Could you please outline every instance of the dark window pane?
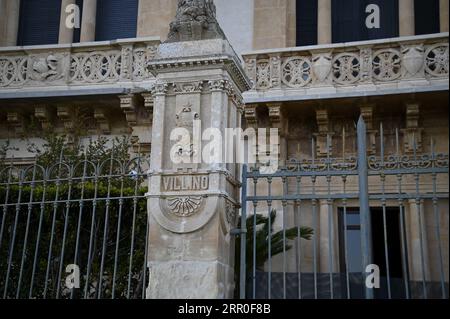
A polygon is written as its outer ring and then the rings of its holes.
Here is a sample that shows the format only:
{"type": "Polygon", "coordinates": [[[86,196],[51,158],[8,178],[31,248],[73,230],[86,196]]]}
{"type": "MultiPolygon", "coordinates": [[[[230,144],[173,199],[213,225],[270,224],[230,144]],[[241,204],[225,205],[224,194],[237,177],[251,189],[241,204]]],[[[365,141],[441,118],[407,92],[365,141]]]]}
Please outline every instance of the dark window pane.
{"type": "Polygon", "coordinates": [[[61,7],[61,0],[22,0],[20,8],[20,16],[18,38],[18,45],[33,45],[58,44],[61,7]]]}
{"type": "Polygon", "coordinates": [[[123,38],[132,38],[136,37],[137,27],[138,0],[98,0],[97,4],[96,33],[96,41],[113,40],[123,38]]]}
{"type": "Polygon", "coordinates": [[[361,240],[361,230],[347,230],[347,245],[348,267],[348,271],[351,273],[359,273],[363,271],[362,263],[361,240]]]}
{"type": "Polygon", "coordinates": [[[398,22],[399,20],[398,1],[386,0],[332,0],[332,31],[333,43],[358,41],[376,39],[389,38],[398,36],[398,22]],[[375,4],[379,6],[380,10],[380,28],[375,28],[369,29],[366,25],[366,19],[369,15],[366,11],[367,6],[371,4],[375,4]]]}
{"type": "Polygon", "coordinates": [[[317,44],[317,17],[318,13],[317,0],[297,0],[297,8],[296,6],[297,14],[297,45],[300,46],[309,45],[313,45],[317,44]]]}
{"type": "Polygon", "coordinates": [[[80,28],[76,28],[74,29],[73,42],[76,43],[80,42],[81,28],[81,21],[83,9],[83,0],[76,0],[76,3],[80,9],[80,28]]]}
{"type": "Polygon", "coordinates": [[[415,33],[418,35],[425,34],[440,33],[440,23],[439,4],[439,0],[414,0],[415,12],[415,33]]]}
{"type": "Polygon", "coordinates": [[[356,225],[360,226],[360,215],[358,212],[357,214],[353,213],[347,213],[347,226],[356,225]]]}

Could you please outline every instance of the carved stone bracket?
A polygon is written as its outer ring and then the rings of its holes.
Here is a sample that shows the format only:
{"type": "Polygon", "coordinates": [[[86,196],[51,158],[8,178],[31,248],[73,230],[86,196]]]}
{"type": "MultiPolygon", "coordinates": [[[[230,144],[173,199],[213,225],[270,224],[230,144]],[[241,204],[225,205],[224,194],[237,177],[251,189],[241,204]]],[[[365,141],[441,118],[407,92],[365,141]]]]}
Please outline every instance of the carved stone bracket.
{"type": "Polygon", "coordinates": [[[367,148],[370,155],[375,155],[376,153],[376,138],[378,131],[379,130],[374,129],[374,123],[373,116],[375,105],[369,104],[365,105],[364,105],[360,108],[362,119],[363,117],[365,124],[366,122],[367,133],[368,143],[367,148]]]}
{"type": "Polygon", "coordinates": [[[64,129],[69,132],[73,131],[75,127],[75,123],[74,119],[75,115],[72,107],[70,106],[58,106],[57,109],[57,118],[63,122],[64,129]]]}
{"type": "Polygon", "coordinates": [[[120,106],[123,111],[125,113],[127,124],[128,122],[129,127],[132,127],[137,125],[137,96],[134,94],[126,94],[128,95],[123,95],[119,96],[120,102],[120,106]]]}
{"type": "Polygon", "coordinates": [[[101,107],[96,107],[94,111],[94,118],[96,121],[98,125],[99,130],[101,134],[110,134],[111,132],[110,117],[108,111],[101,107]]]}
{"type": "Polygon", "coordinates": [[[417,103],[410,103],[406,105],[406,129],[403,130],[404,138],[404,152],[407,154],[411,154],[415,151],[419,153],[422,152],[422,136],[423,128],[419,127],[420,113],[420,105],[417,103]]]}
{"type": "Polygon", "coordinates": [[[52,128],[54,122],[55,116],[54,111],[53,111],[47,106],[36,106],[34,115],[38,120],[41,124],[43,130],[48,130],[52,128]]]}
{"type": "Polygon", "coordinates": [[[13,129],[16,134],[23,134],[25,131],[25,119],[22,113],[15,111],[11,112],[7,112],[7,122],[13,129]]]}
{"type": "Polygon", "coordinates": [[[252,128],[256,130],[258,126],[257,116],[257,112],[256,112],[258,105],[256,104],[247,104],[249,105],[245,105],[245,116],[244,114],[247,123],[247,127],[252,128]]]}
{"type": "Polygon", "coordinates": [[[328,155],[332,156],[332,138],[335,133],[331,131],[330,126],[329,112],[325,109],[316,110],[316,118],[318,129],[318,133],[314,134],[316,137],[316,149],[318,157],[324,157],[328,155]]]}

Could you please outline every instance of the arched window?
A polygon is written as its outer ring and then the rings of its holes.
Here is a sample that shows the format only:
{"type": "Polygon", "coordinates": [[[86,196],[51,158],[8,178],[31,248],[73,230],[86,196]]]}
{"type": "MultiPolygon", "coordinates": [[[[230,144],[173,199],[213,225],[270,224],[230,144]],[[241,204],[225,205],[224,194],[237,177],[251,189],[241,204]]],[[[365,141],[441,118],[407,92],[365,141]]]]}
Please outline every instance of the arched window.
{"type": "Polygon", "coordinates": [[[20,7],[20,14],[18,38],[18,45],[33,45],[58,44],[61,8],[61,0],[22,0],[20,7]]]}
{"type": "Polygon", "coordinates": [[[96,25],[96,41],[101,41],[118,39],[123,38],[136,38],[137,26],[138,4],[139,0],[98,0],[97,4],[96,25]]]}
{"type": "Polygon", "coordinates": [[[440,23],[439,4],[439,0],[414,0],[415,22],[415,33],[418,35],[426,34],[439,33],[440,31],[440,23]]]}

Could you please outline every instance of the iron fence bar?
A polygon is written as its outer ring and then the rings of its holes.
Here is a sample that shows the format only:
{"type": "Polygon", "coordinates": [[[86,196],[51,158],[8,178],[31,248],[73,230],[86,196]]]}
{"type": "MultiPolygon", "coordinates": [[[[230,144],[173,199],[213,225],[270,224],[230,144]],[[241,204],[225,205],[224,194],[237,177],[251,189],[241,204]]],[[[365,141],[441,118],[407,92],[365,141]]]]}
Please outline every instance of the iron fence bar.
{"type": "MultiPolygon", "coordinates": [[[[438,248],[439,263],[440,279],[442,299],[446,299],[445,279],[443,258],[441,241],[440,220],[440,215],[438,207],[438,198],[436,197],[437,191],[437,173],[432,173],[433,193],[433,198],[432,203],[436,226],[436,236],[438,248]]],[[[435,147],[433,139],[431,139],[431,143],[432,161],[434,167],[435,165],[435,147]]]]}
{"type": "MultiPolygon", "coordinates": [[[[123,198],[124,179],[124,176],[123,173],[120,179],[121,186],[120,187],[120,196],[119,205],[118,220],[117,229],[115,250],[114,261],[114,267],[112,285],[112,293],[111,295],[112,299],[115,299],[116,284],[117,270],[118,259],[120,240],[121,227],[122,217],[123,205],[123,201],[122,196],[123,198]]],[[[147,247],[147,243],[146,241],[146,245],[147,247]]]]}
{"type": "MultiPolygon", "coordinates": [[[[106,202],[104,228],[101,259],[100,265],[98,291],[98,299],[102,299],[102,291],[104,266],[106,251],[106,246],[108,231],[109,211],[111,200],[109,199],[106,202]]],[[[110,158],[109,176],[111,176],[113,172],[114,149],[114,142],[113,145],[110,158]]],[[[111,192],[111,177],[108,177],[107,198],[111,197],[110,196],[111,192]]]]}
{"type": "MultiPolygon", "coordinates": [[[[57,282],[56,299],[59,299],[60,292],[61,286],[61,280],[62,272],[64,264],[65,250],[65,245],[70,215],[70,203],[68,200],[66,203],[66,208],[64,218],[64,227],[62,241],[61,246],[61,250],[59,268],[57,282]]],[[[69,179],[69,185],[67,199],[70,200],[72,195],[72,191],[73,183],[72,179],[69,179]]],[[[69,173],[72,178],[73,174],[69,172],[69,173]]],[[[69,170],[73,172],[73,169],[69,170]]]]}
{"type": "MultiPolygon", "coordinates": [[[[283,201],[282,204],[282,218],[283,240],[283,299],[287,299],[286,275],[287,270],[286,241],[286,211],[287,201],[283,201]]],[[[283,177],[285,178],[282,178],[283,190],[283,195],[287,194],[287,187],[286,183],[287,181],[287,177],[283,177]]]]}
{"type": "MultiPolygon", "coordinates": [[[[56,184],[55,201],[53,205],[53,210],[52,223],[48,253],[46,272],[44,288],[44,299],[46,299],[47,295],[50,266],[51,262],[53,245],[54,235],[56,223],[56,218],[58,206],[59,193],[60,187],[60,183],[58,179],[57,178],[56,184]]],[[[63,148],[60,153],[60,156],[58,166],[58,175],[56,176],[61,176],[62,159],[63,155],[63,148]]],[[[51,170],[49,170],[47,174],[51,174],[51,170]]]]}
{"type": "MultiPolygon", "coordinates": [[[[4,290],[3,299],[6,299],[8,290],[8,288],[10,273],[11,269],[15,243],[17,227],[20,213],[20,206],[16,205],[16,214],[15,216],[14,227],[10,244],[9,255],[8,260],[7,271],[5,281],[5,285],[4,290]]],[[[22,186],[20,183],[19,187],[18,202],[22,201],[21,200],[22,192],[22,186]]]]}
{"type": "MultiPolygon", "coordinates": [[[[137,206],[138,199],[137,195],[138,193],[139,179],[140,178],[136,177],[134,190],[133,207],[132,229],[130,251],[129,263],[128,276],[127,299],[130,299],[131,283],[131,276],[133,261],[134,254],[135,236],[135,226],[136,222],[137,206]]],[[[138,157],[138,166],[138,173],[141,167],[141,157],[138,157]]],[[[140,146],[139,148],[139,155],[140,153],[140,146]]]]}
{"type": "Polygon", "coordinates": [[[247,169],[248,171],[247,165],[243,165],[242,170],[242,190],[241,197],[242,201],[241,218],[241,224],[240,245],[241,243],[240,252],[240,299],[246,299],[246,259],[247,251],[246,253],[247,231],[247,196],[247,169]]]}
{"type": "Polygon", "coordinates": [[[10,184],[12,176],[13,160],[14,159],[11,159],[10,168],[8,172],[8,182],[6,186],[5,199],[5,201],[3,207],[3,211],[2,222],[0,228],[0,252],[1,250],[3,240],[4,226],[6,221],[6,217],[8,208],[7,204],[8,204],[10,188],[10,184]]]}
{"type": "MultiPolygon", "coordinates": [[[[256,253],[257,255],[256,246],[256,234],[257,212],[257,203],[253,202],[253,233],[252,250],[253,248],[252,257],[252,298],[256,300],[256,253]]],[[[257,178],[253,178],[254,186],[254,194],[256,195],[257,182],[257,178]]]]}
{"type": "MultiPolygon", "coordinates": [[[[28,206],[27,215],[26,228],[24,238],[23,246],[22,250],[22,254],[20,270],[18,282],[16,294],[16,299],[19,299],[22,279],[24,266],[25,262],[27,248],[29,232],[30,221],[31,221],[32,206],[30,203],[28,206]]],[[[35,183],[31,184],[31,189],[29,202],[32,202],[35,188],[35,183]]],[[[33,167],[32,180],[34,181],[36,174],[36,162],[35,160],[35,164],[33,167]]]]}
{"type": "Polygon", "coordinates": [[[142,297],[140,298],[145,299],[146,292],[145,290],[146,286],[147,266],[148,253],[149,247],[148,243],[149,239],[149,234],[150,230],[149,228],[148,221],[146,221],[146,233],[145,240],[144,257],[143,274],[143,278],[142,297]]]}
{"type": "MultiPolygon", "coordinates": [[[[39,253],[40,243],[42,228],[43,221],[45,209],[45,202],[47,187],[47,183],[44,177],[43,187],[42,198],[41,196],[40,210],[38,228],[36,239],[36,245],[34,255],[32,272],[29,293],[29,299],[31,299],[33,295],[33,290],[34,286],[35,276],[37,265],[37,261],[39,253]]],[[[46,175],[44,171],[44,175],[46,175]]]]}
{"type": "MultiPolygon", "coordinates": [[[[272,210],[272,201],[270,200],[268,202],[268,254],[269,258],[268,263],[268,300],[272,299],[272,241],[271,243],[272,237],[272,220],[271,216],[272,210]]],[[[267,180],[268,184],[268,192],[269,198],[271,197],[272,191],[272,178],[268,178],[267,180]]],[[[256,228],[255,227],[254,232],[256,232],[256,228]]],[[[255,191],[256,193],[256,189],[255,187],[255,191]]]]}
{"type": "Polygon", "coordinates": [[[87,264],[85,284],[84,293],[84,299],[88,299],[89,280],[93,255],[92,251],[94,242],[95,230],[96,211],[97,207],[97,202],[96,200],[98,192],[98,179],[99,167],[99,163],[97,160],[94,182],[94,197],[92,203],[91,226],[90,230],[89,245],[87,264]]]}
{"type": "MultiPolygon", "coordinates": [[[[350,279],[349,276],[349,263],[347,247],[348,247],[347,222],[347,201],[344,197],[344,199],[342,199],[343,211],[343,222],[344,232],[343,230],[344,238],[344,249],[345,269],[346,281],[347,299],[351,299],[350,279]]],[[[346,192],[346,187],[347,177],[342,177],[343,185],[343,189],[344,195],[346,192]]]]}
{"type": "Polygon", "coordinates": [[[386,177],[384,173],[384,134],[383,125],[384,124],[380,123],[380,144],[381,162],[381,166],[382,170],[380,174],[381,181],[381,185],[382,199],[381,199],[383,219],[383,226],[384,246],[385,260],[387,280],[388,299],[392,299],[391,288],[390,272],[389,257],[388,243],[387,224],[386,208],[385,189],[386,177]]]}
{"type": "MultiPolygon", "coordinates": [[[[365,274],[365,270],[367,266],[372,264],[372,259],[371,244],[370,240],[371,236],[370,208],[369,203],[368,175],[367,158],[366,137],[367,139],[366,130],[366,126],[362,117],[362,115],[359,119],[357,126],[358,152],[358,166],[360,201],[361,228],[362,242],[363,270],[363,279],[365,274]]],[[[373,290],[366,286],[365,292],[366,296],[366,299],[374,299],[373,290]]]]}
{"type": "MultiPolygon", "coordinates": [[[[81,190],[79,202],[79,210],[77,226],[76,239],[74,254],[74,262],[73,260],[74,265],[78,265],[78,259],[79,245],[81,230],[81,226],[83,214],[84,203],[85,183],[85,179],[87,172],[87,152],[85,148],[84,155],[85,153],[83,164],[83,173],[81,181],[81,190]]],[[[70,299],[74,299],[75,292],[75,288],[71,290],[70,299]]]]}
{"type": "MultiPolygon", "coordinates": [[[[401,241],[402,261],[402,265],[403,279],[405,283],[405,295],[406,299],[410,299],[410,292],[409,271],[408,262],[409,258],[408,255],[408,251],[405,220],[404,201],[402,194],[403,193],[402,186],[402,180],[403,176],[400,172],[397,176],[398,202],[400,213],[400,223],[401,241]]],[[[397,160],[400,158],[400,151],[399,132],[396,128],[395,133],[396,156],[397,160]]]]}
{"type": "Polygon", "coordinates": [[[333,213],[332,200],[330,199],[331,191],[331,183],[332,177],[330,174],[330,163],[331,143],[330,136],[331,135],[327,134],[327,170],[326,174],[327,192],[328,226],[328,259],[329,263],[328,267],[329,271],[330,291],[330,299],[334,299],[334,284],[333,275],[334,267],[333,252],[334,244],[333,246],[334,240],[334,230],[333,213]]]}
{"type": "MultiPolygon", "coordinates": [[[[297,255],[297,259],[298,283],[298,299],[302,299],[302,289],[301,284],[302,286],[301,271],[302,268],[301,265],[302,260],[301,255],[301,204],[302,204],[301,200],[296,200],[297,220],[297,252],[296,250],[297,255]]],[[[296,182],[297,180],[297,195],[300,195],[301,191],[301,177],[297,177],[296,182]]]]}
{"type": "MultiPolygon", "coordinates": [[[[415,200],[418,217],[419,229],[419,240],[421,261],[422,281],[423,290],[424,298],[427,299],[426,272],[426,265],[424,247],[424,243],[423,224],[421,206],[420,185],[420,174],[416,172],[414,175],[415,184],[416,188],[416,198],[415,200]]],[[[417,161],[417,147],[415,134],[413,132],[413,151],[414,161],[417,161]]]]}
{"type": "MultiPolygon", "coordinates": [[[[313,267],[314,289],[314,295],[315,299],[318,299],[318,276],[317,272],[318,272],[317,266],[318,262],[317,249],[317,238],[316,234],[313,238],[313,267]]],[[[312,186],[312,207],[313,221],[314,229],[319,229],[317,211],[317,199],[314,198],[316,193],[316,180],[317,176],[312,174],[311,178],[312,186]]],[[[312,137],[312,145],[311,143],[312,148],[311,153],[313,166],[315,163],[315,154],[316,150],[315,141],[312,137]]]]}

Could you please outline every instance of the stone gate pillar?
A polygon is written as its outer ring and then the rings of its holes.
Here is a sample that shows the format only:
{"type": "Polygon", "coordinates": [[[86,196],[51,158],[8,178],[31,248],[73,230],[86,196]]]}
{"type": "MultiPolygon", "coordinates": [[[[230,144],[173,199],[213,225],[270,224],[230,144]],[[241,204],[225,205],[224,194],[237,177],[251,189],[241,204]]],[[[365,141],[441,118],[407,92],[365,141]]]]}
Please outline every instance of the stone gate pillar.
{"type": "MultiPolygon", "coordinates": [[[[223,158],[225,146],[225,128],[237,128],[241,127],[242,101],[242,92],[249,89],[249,83],[238,58],[225,37],[204,39],[197,29],[194,41],[186,41],[187,34],[183,33],[183,40],[161,44],[155,60],[151,61],[148,67],[157,80],[153,91],[154,107],[151,162],[148,199],[149,229],[149,252],[148,256],[149,282],[147,298],[203,299],[232,298],[234,288],[234,240],[230,233],[236,222],[239,205],[239,165],[233,164],[204,162],[201,155],[209,141],[203,141],[201,145],[193,145],[193,138],[209,128],[218,128],[222,134],[223,158]],[[183,129],[191,135],[191,141],[171,140],[171,134],[176,128],[183,129]]],[[[183,26],[174,31],[187,31],[183,26]]]]}

